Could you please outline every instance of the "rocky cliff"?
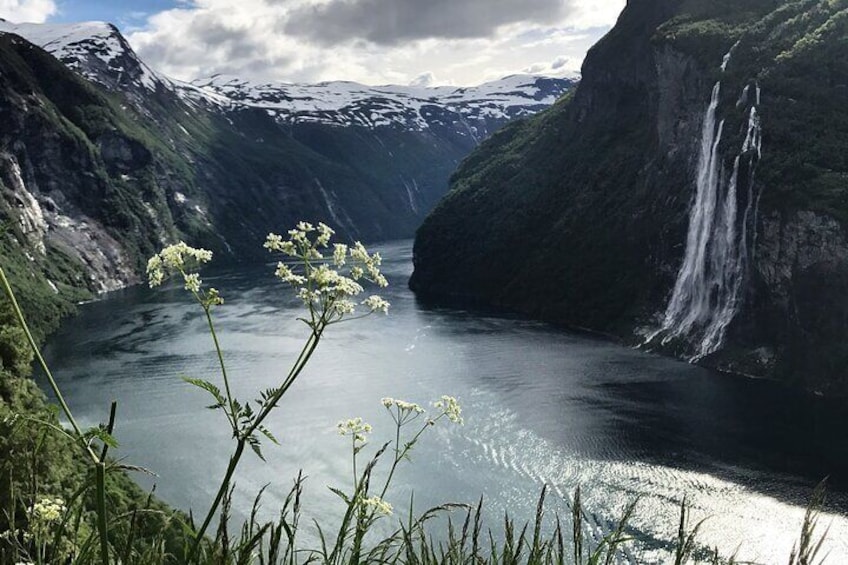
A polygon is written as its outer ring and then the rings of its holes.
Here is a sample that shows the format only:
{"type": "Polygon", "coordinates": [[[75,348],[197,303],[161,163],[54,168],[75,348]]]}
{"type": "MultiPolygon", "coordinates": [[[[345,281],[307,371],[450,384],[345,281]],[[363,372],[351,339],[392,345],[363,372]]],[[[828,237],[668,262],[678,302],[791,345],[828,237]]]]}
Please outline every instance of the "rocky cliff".
{"type": "Polygon", "coordinates": [[[847,394],[848,278],[845,231],[848,208],[848,104],[848,4],[844,2],[746,0],[737,2],[631,0],[613,30],[589,52],[578,91],[541,115],[506,127],[466,159],[452,178],[452,190],[417,232],[412,287],[423,296],[477,301],[521,311],[534,316],[618,335],[629,341],[731,371],[777,377],[829,394],[847,394]]]}
{"type": "Polygon", "coordinates": [[[139,59],[115,27],[108,24],[14,24],[0,20],[0,215],[8,227],[2,241],[3,264],[16,264],[12,275],[29,290],[39,287],[40,312],[53,294],[79,300],[79,289],[94,294],[136,282],[147,257],[164,244],[180,238],[210,248],[232,261],[264,257],[260,244],[268,233],[307,218],[336,226],[343,236],[371,240],[409,236],[447,189],[447,179],[458,162],[484,138],[511,119],[540,111],[576,83],[572,80],[516,76],[471,89],[372,87],[342,83],[319,85],[252,85],[236,80],[209,79],[199,84],[181,83],[158,74],[139,59]]]}

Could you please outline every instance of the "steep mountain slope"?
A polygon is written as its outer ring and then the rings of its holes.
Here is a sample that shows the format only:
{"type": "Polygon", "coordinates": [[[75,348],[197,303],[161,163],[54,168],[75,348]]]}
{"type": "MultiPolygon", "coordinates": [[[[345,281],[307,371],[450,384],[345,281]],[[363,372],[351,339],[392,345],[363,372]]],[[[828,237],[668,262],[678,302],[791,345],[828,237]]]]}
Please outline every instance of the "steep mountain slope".
{"type": "Polygon", "coordinates": [[[780,377],[814,390],[848,395],[848,345],[848,245],[845,234],[848,206],[848,2],[753,0],[714,2],[683,0],[631,0],[613,30],[588,55],[578,91],[539,116],[505,127],[464,161],[452,179],[452,190],[417,232],[412,287],[423,295],[473,300],[519,310],[532,315],[620,335],[633,342],[734,371],[780,377]]]}
{"type": "MultiPolygon", "coordinates": [[[[4,258],[21,253],[12,242],[23,246],[33,265],[41,264],[62,280],[51,277],[49,284],[64,283],[91,291],[110,290],[134,280],[136,270],[144,258],[161,244],[179,233],[167,202],[167,193],[183,188],[179,181],[170,178],[181,160],[168,148],[153,141],[152,132],[133,120],[116,100],[102,94],[42,50],[14,35],[0,35],[0,158],[0,187],[2,191],[2,215],[9,231],[4,236],[4,258]]],[[[187,224],[183,232],[193,232],[187,224]]]]}
{"type": "MultiPolygon", "coordinates": [[[[67,66],[102,89],[99,96],[124,110],[123,121],[142,131],[138,150],[157,163],[158,177],[151,180],[156,187],[165,228],[143,233],[142,238],[164,240],[182,235],[237,258],[261,256],[260,244],[266,234],[306,216],[335,225],[347,236],[373,240],[410,235],[447,188],[447,178],[455,166],[479,141],[511,118],[539,111],[575,83],[569,80],[516,77],[477,89],[411,89],[344,85],[347,91],[336,106],[324,104],[318,113],[307,109],[315,106],[316,92],[339,92],[340,84],[309,86],[284,85],[249,88],[243,83],[207,81],[208,89],[168,79],[151,70],[136,55],[114,26],[101,23],[48,25],[0,23],[0,32],[19,34],[44,47],[67,66]],[[288,96],[295,91],[313,94],[288,96]]],[[[127,200],[144,201],[143,193],[131,192],[127,200]]],[[[132,152],[125,147],[106,147],[111,153],[132,152]]],[[[42,195],[38,188],[43,180],[30,191],[37,202],[42,195]]],[[[138,262],[126,267],[127,273],[137,270],[138,262]]]]}

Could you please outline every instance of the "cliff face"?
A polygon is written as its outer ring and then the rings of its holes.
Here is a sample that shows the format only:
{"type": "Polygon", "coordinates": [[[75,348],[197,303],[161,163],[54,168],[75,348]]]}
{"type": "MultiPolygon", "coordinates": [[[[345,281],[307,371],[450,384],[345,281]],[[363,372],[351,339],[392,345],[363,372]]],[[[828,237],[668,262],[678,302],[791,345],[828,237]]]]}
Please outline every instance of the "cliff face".
{"type": "Polygon", "coordinates": [[[237,81],[206,88],[161,77],[140,60],[114,26],[100,23],[44,25],[0,22],[0,219],[7,227],[0,240],[0,255],[26,296],[38,297],[39,310],[54,312],[52,297],[66,303],[139,281],[146,259],[165,244],[181,239],[212,249],[226,260],[265,259],[261,244],[269,232],[282,230],[303,218],[335,226],[343,237],[373,240],[409,236],[446,190],[450,172],[483,138],[514,117],[529,115],[547,106],[575,81],[517,76],[470,89],[374,88],[350,84],[253,86],[237,81]],[[334,99],[350,102],[333,109],[334,99]]]}
{"type": "Polygon", "coordinates": [[[3,215],[8,223],[4,236],[7,259],[14,241],[22,245],[32,264],[51,270],[58,260],[67,267],[51,285],[66,284],[95,292],[113,289],[135,281],[140,259],[178,231],[163,195],[162,169],[166,166],[143,141],[145,131],[126,117],[121,108],[66,69],[52,57],[17,36],[5,35],[0,36],[0,167],[3,215]]]}
{"type": "Polygon", "coordinates": [[[613,30],[587,55],[582,82],[574,95],[540,116],[506,128],[466,159],[452,178],[452,190],[417,232],[412,287],[423,296],[479,301],[518,310],[534,316],[619,335],[632,342],[733,371],[778,377],[832,394],[846,394],[848,303],[845,225],[848,209],[848,114],[845,99],[848,80],[848,3],[756,1],[714,2],[631,0],[613,30]]]}

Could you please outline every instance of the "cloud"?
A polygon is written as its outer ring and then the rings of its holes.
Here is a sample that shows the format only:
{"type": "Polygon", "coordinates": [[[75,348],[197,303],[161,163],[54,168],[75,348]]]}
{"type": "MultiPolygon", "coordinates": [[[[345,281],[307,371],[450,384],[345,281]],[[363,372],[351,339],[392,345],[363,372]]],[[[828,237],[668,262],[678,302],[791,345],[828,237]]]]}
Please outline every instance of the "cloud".
{"type": "Polygon", "coordinates": [[[53,0],[0,0],[0,17],[16,23],[30,22],[35,23],[43,23],[47,18],[56,13],[57,7],[53,0]]]}
{"type": "Polygon", "coordinates": [[[319,4],[302,6],[292,12],[282,28],[288,34],[303,37],[324,45],[332,45],[356,39],[362,39],[379,45],[395,45],[401,42],[427,38],[460,39],[490,37],[501,26],[522,22],[549,24],[557,22],[573,9],[572,2],[564,0],[425,0],[332,0],[319,4]]]}
{"type": "Polygon", "coordinates": [[[567,66],[570,61],[570,57],[560,56],[555,59],[551,64],[551,69],[558,70],[567,66]]]}
{"type": "Polygon", "coordinates": [[[524,4],[516,0],[390,0],[396,8],[387,8],[389,0],[344,0],[350,7],[341,10],[362,10],[364,6],[376,6],[368,16],[382,24],[398,22],[392,29],[381,30],[363,15],[358,22],[341,22],[340,17],[324,12],[340,0],[183,0],[172,9],[153,14],[140,25],[134,22],[127,39],[150,66],[172,77],[188,80],[222,73],[256,81],[317,82],[331,80],[350,80],[371,84],[408,84],[417,80],[431,80],[430,84],[471,85],[513,74],[540,62],[564,58],[562,65],[551,70],[555,74],[568,74],[578,70],[588,48],[606,32],[627,0],[525,0],[524,4]],[[310,21],[311,29],[286,31],[304,18],[310,21]],[[325,16],[336,23],[319,26],[316,22],[325,16]],[[418,23],[410,21],[415,13],[423,19],[418,23]],[[392,38],[421,36],[399,42],[392,38]],[[379,14],[380,7],[395,15],[379,14]],[[434,6],[443,7],[438,14],[434,6]]]}
{"type": "Polygon", "coordinates": [[[546,63],[535,63],[527,67],[522,70],[523,73],[532,74],[536,74],[541,73],[548,70],[551,67],[546,63]]]}
{"type": "Polygon", "coordinates": [[[431,72],[426,72],[419,75],[409,82],[409,86],[420,87],[429,87],[435,85],[436,83],[435,75],[431,72]]]}

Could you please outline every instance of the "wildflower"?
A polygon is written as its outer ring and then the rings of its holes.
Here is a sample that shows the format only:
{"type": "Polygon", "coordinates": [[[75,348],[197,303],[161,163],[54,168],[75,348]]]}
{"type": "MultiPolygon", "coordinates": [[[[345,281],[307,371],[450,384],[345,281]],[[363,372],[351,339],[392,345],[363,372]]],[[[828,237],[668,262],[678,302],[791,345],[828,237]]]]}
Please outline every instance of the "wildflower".
{"type": "Polygon", "coordinates": [[[306,283],[306,278],[302,276],[294,274],[292,270],[284,263],[280,262],[274,274],[283,281],[295,287],[301,286],[306,283]]]}
{"type": "Polygon", "coordinates": [[[179,273],[183,275],[186,288],[198,293],[200,286],[200,280],[198,276],[187,272],[193,268],[212,260],[212,252],[204,249],[190,247],[183,242],[179,243],[165,247],[162,251],[149,259],[147,266],[148,283],[151,288],[158,286],[172,273],[179,273]]]}
{"type": "Polygon", "coordinates": [[[339,300],[334,303],[333,307],[336,313],[340,316],[355,313],[355,304],[348,300],[339,300]]]}
{"type": "Polygon", "coordinates": [[[343,244],[334,244],[334,265],[337,267],[341,267],[345,265],[345,260],[347,255],[348,249],[347,245],[343,244]]]}
{"type": "Polygon", "coordinates": [[[453,423],[463,424],[463,419],[461,416],[461,407],[456,398],[449,396],[443,395],[440,400],[434,403],[434,407],[442,411],[442,414],[446,416],[453,423]]]}
{"type": "MultiPolygon", "coordinates": [[[[356,312],[357,302],[353,299],[365,291],[360,281],[367,280],[383,288],[389,283],[379,270],[382,259],[378,253],[369,254],[360,241],[351,246],[336,243],[332,247],[332,260],[325,260],[321,249],[330,247],[330,241],[335,232],[323,222],[316,227],[307,222],[299,222],[296,227],[288,231],[288,239],[273,233],[267,236],[264,247],[272,252],[280,252],[297,260],[297,264],[280,262],[274,274],[295,289],[298,297],[310,311],[311,317],[307,323],[312,326],[321,323],[326,324],[336,322],[356,312]]],[[[382,312],[387,313],[390,303],[377,296],[373,296],[360,303],[369,309],[369,313],[382,312]]]]}
{"type": "Polygon", "coordinates": [[[317,230],[319,235],[316,239],[317,244],[323,247],[327,247],[331,238],[335,233],[330,227],[323,223],[319,223],[317,230]]]}
{"type": "Polygon", "coordinates": [[[351,258],[358,262],[361,266],[357,273],[362,277],[367,273],[367,278],[382,288],[388,287],[388,282],[385,277],[381,274],[379,268],[382,263],[382,259],[379,253],[369,254],[361,242],[355,242],[354,246],[350,249],[351,258]]]}
{"type": "Polygon", "coordinates": [[[369,509],[378,514],[389,516],[393,514],[393,508],[391,504],[377,496],[362,499],[362,504],[364,508],[369,509]]]}
{"type": "Polygon", "coordinates": [[[47,523],[57,521],[65,511],[66,507],[63,499],[59,498],[54,499],[44,498],[34,504],[32,511],[32,518],[43,523],[47,523]]]}
{"type": "Polygon", "coordinates": [[[197,273],[184,275],[185,289],[197,294],[200,290],[201,284],[202,282],[197,273]]]}
{"type": "Polygon", "coordinates": [[[369,308],[371,312],[381,312],[387,315],[390,303],[378,296],[371,296],[362,302],[363,305],[369,308]]]}
{"type": "Polygon", "coordinates": [[[372,431],[372,427],[370,424],[364,423],[361,417],[357,417],[343,421],[339,421],[337,425],[337,430],[340,436],[352,435],[355,442],[365,443],[367,439],[365,434],[370,434],[372,431]]]}
{"type": "Polygon", "coordinates": [[[150,288],[153,288],[161,285],[165,277],[165,274],[161,258],[158,254],[149,259],[147,266],[148,279],[150,288]]]}
{"type": "Polygon", "coordinates": [[[270,251],[282,252],[283,253],[290,256],[294,256],[296,252],[294,244],[290,241],[284,241],[282,236],[272,233],[267,236],[265,244],[263,246],[270,251]]]}
{"type": "Polygon", "coordinates": [[[402,400],[390,398],[384,398],[380,400],[384,407],[388,409],[395,406],[403,412],[419,414],[423,413],[425,411],[419,404],[408,402],[402,400]]]}
{"type": "Polygon", "coordinates": [[[215,288],[210,288],[206,295],[205,300],[206,304],[210,306],[219,306],[224,304],[224,299],[220,295],[219,291],[215,288]]]}

